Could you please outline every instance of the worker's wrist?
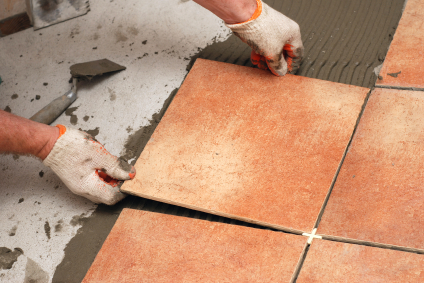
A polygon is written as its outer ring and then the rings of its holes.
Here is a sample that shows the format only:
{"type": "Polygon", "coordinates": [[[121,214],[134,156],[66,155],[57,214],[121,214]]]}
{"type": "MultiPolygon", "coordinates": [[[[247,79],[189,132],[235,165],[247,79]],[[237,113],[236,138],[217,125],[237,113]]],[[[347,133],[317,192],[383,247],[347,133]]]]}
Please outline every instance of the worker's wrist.
{"type": "Polygon", "coordinates": [[[49,154],[53,148],[56,142],[60,135],[60,131],[58,127],[48,126],[48,128],[46,128],[45,135],[45,141],[44,145],[41,149],[36,155],[36,156],[42,160],[44,160],[49,154]]]}
{"type": "Polygon", "coordinates": [[[240,9],[234,11],[234,13],[230,15],[227,19],[223,19],[225,23],[230,25],[233,24],[238,24],[246,22],[258,17],[261,11],[261,4],[260,0],[251,0],[240,7],[240,9]]]}
{"type": "Polygon", "coordinates": [[[212,12],[221,19],[227,24],[236,24],[244,22],[249,20],[255,12],[257,8],[257,0],[193,0],[193,1],[212,12]]]}

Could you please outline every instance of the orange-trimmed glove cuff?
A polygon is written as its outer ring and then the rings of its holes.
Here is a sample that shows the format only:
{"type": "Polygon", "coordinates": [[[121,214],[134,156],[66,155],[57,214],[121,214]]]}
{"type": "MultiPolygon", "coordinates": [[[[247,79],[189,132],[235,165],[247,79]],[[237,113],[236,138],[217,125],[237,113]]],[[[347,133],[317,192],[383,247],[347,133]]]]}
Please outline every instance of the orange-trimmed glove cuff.
{"type": "Polygon", "coordinates": [[[257,7],[255,11],[251,17],[251,18],[244,22],[238,24],[240,24],[244,23],[254,20],[260,16],[262,12],[262,4],[261,0],[256,0],[257,4],[257,7]]]}
{"type": "Polygon", "coordinates": [[[58,140],[66,131],[66,127],[63,125],[59,124],[55,126],[58,128],[59,128],[59,135],[58,140]]]}

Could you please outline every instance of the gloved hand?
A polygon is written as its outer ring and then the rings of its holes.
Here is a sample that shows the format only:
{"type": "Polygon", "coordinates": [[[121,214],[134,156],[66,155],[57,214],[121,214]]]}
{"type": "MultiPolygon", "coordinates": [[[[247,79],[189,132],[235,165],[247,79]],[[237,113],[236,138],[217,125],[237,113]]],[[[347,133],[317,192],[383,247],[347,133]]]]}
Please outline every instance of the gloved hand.
{"type": "Polygon", "coordinates": [[[280,76],[284,76],[287,72],[294,73],[299,69],[304,49],[301,38],[300,29],[297,23],[270,7],[266,3],[262,3],[261,0],[257,0],[257,8],[251,19],[243,23],[227,25],[233,32],[237,36],[244,42],[248,44],[252,49],[251,57],[252,63],[263,69],[269,69],[275,75],[280,76]]]}
{"type": "Polygon", "coordinates": [[[100,143],[96,141],[88,134],[79,130],[67,129],[61,125],[56,125],[60,130],[60,135],[49,155],[44,159],[43,163],[54,171],[71,191],[76,194],[84,197],[96,203],[104,203],[108,205],[112,205],[123,199],[126,195],[120,192],[119,189],[124,180],[133,179],[135,175],[135,168],[124,161],[110,154],[100,143]]]}

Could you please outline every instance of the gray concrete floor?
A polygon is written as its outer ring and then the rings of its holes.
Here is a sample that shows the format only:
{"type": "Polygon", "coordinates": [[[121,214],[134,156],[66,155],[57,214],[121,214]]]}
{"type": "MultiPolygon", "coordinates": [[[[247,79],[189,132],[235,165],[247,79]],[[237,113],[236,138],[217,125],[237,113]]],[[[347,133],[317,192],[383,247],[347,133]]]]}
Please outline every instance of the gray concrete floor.
{"type": "MultiPolygon", "coordinates": [[[[184,79],[189,58],[213,41],[225,40],[229,35],[229,31],[219,19],[193,2],[169,0],[157,1],[138,1],[90,0],[91,11],[87,15],[36,31],[30,29],[0,39],[0,76],[4,82],[0,84],[0,109],[10,108],[12,113],[28,118],[51,101],[69,89],[69,66],[76,63],[106,58],[128,67],[125,71],[100,78],[82,86],[70,111],[55,121],[69,127],[85,130],[91,130],[112,154],[119,156],[126,154],[125,145],[128,137],[149,124],[153,115],[161,110],[165,101],[174,89],[178,88],[184,79]]],[[[2,155],[0,159],[0,246],[13,250],[17,247],[23,251],[11,269],[0,270],[0,282],[23,282],[25,278],[38,278],[40,282],[51,282],[57,266],[61,263],[65,255],[64,249],[84,222],[80,219],[89,217],[98,206],[83,198],[73,195],[51,170],[34,158],[22,156],[2,155]]]]}

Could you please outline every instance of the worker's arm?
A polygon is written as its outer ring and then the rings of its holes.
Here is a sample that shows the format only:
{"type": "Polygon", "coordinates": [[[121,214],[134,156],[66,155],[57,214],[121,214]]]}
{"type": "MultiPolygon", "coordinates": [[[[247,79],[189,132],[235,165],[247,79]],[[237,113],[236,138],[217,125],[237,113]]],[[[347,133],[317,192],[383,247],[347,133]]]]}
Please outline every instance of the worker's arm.
{"type": "Polygon", "coordinates": [[[31,155],[39,158],[56,173],[70,190],[74,193],[85,197],[96,203],[114,204],[126,196],[118,190],[123,180],[134,178],[135,174],[134,167],[112,155],[99,143],[87,133],[71,129],[67,129],[63,126],[54,127],[35,122],[0,110],[0,153],[11,153],[31,155]]]}
{"type": "Polygon", "coordinates": [[[224,21],[233,32],[237,36],[244,42],[248,44],[252,49],[251,57],[252,63],[263,69],[270,69],[272,73],[278,76],[284,76],[287,72],[295,73],[300,66],[304,49],[301,38],[300,29],[297,23],[270,7],[265,3],[260,0],[193,0],[198,4],[209,10],[224,21]]]}
{"type": "Polygon", "coordinates": [[[52,149],[59,135],[59,130],[58,128],[35,122],[9,113],[0,109],[0,152],[14,153],[19,154],[32,155],[44,160],[52,149]]]}

